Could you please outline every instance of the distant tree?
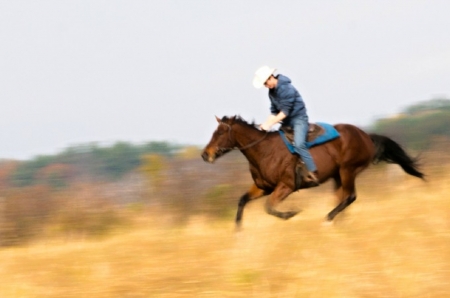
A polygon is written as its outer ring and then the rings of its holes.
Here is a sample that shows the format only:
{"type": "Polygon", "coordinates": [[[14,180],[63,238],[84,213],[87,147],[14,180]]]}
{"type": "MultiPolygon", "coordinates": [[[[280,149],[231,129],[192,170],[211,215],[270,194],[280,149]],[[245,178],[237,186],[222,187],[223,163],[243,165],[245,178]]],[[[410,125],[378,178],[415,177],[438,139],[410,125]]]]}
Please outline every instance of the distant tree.
{"type": "Polygon", "coordinates": [[[70,183],[70,180],[74,174],[74,170],[72,166],[67,164],[53,163],[39,170],[36,174],[35,178],[38,182],[42,184],[46,184],[54,188],[58,188],[58,189],[62,188],[66,186],[70,183]]]}
{"type": "MultiPolygon", "coordinates": [[[[110,146],[100,146],[95,143],[73,146],[68,148],[59,154],[46,156],[39,156],[32,160],[20,162],[9,178],[13,181],[13,184],[20,187],[37,184],[43,181],[38,174],[43,169],[53,164],[66,165],[70,165],[74,173],[90,179],[101,180],[117,180],[132,171],[138,169],[142,162],[141,157],[151,154],[156,154],[170,158],[176,155],[184,146],[164,142],[150,142],[145,144],[135,145],[125,142],[118,142],[110,146]]],[[[58,174],[53,173],[54,178],[57,179],[58,174]]]]}
{"type": "Polygon", "coordinates": [[[419,103],[405,109],[403,114],[396,117],[381,119],[375,122],[371,131],[390,136],[396,139],[412,148],[420,150],[426,149],[430,147],[434,139],[450,138],[450,100],[444,99],[435,99],[419,103]]]}
{"type": "MultiPolygon", "coordinates": [[[[0,191],[3,190],[12,185],[11,177],[17,168],[19,163],[16,161],[2,161],[4,162],[0,162],[0,191]]],[[[1,192],[0,192],[0,196],[1,196],[1,192]]]]}
{"type": "Polygon", "coordinates": [[[180,145],[172,144],[168,142],[158,142],[154,141],[145,144],[140,147],[140,150],[141,154],[157,154],[170,157],[177,153],[180,150],[186,146],[180,145]]]}
{"type": "Polygon", "coordinates": [[[142,164],[140,168],[140,172],[148,179],[154,188],[158,188],[162,184],[164,179],[162,174],[167,167],[167,163],[164,157],[160,155],[156,154],[149,154],[142,157],[142,164]]]}
{"type": "Polygon", "coordinates": [[[437,111],[450,111],[450,100],[448,99],[441,98],[437,98],[427,101],[423,101],[406,108],[404,111],[407,114],[412,115],[417,114],[422,112],[437,111]]]}
{"type": "Polygon", "coordinates": [[[139,149],[127,143],[122,142],[118,142],[111,147],[105,148],[96,147],[92,149],[92,155],[93,161],[96,166],[97,174],[106,177],[116,179],[122,177],[126,173],[139,166],[140,162],[139,149]]]}
{"type": "Polygon", "coordinates": [[[187,146],[182,149],[179,152],[177,156],[182,158],[183,159],[197,159],[201,156],[200,155],[201,150],[196,146],[187,146]]]}
{"type": "Polygon", "coordinates": [[[16,186],[26,186],[34,184],[34,179],[37,172],[42,168],[47,166],[53,162],[53,156],[39,156],[31,161],[25,162],[20,163],[12,175],[11,179],[16,186]]]}

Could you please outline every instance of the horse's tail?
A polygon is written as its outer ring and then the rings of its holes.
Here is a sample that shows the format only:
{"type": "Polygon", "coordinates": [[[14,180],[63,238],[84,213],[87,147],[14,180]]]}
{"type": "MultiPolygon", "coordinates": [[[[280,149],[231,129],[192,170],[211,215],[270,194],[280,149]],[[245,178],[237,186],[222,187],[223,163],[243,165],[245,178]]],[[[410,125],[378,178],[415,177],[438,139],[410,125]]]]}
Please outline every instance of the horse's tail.
{"type": "Polygon", "coordinates": [[[425,175],[419,171],[418,166],[418,159],[410,157],[400,145],[391,139],[385,136],[374,134],[369,134],[375,146],[375,150],[376,150],[373,162],[377,163],[380,161],[384,161],[388,163],[392,163],[400,165],[405,172],[413,176],[423,179],[425,175]]]}

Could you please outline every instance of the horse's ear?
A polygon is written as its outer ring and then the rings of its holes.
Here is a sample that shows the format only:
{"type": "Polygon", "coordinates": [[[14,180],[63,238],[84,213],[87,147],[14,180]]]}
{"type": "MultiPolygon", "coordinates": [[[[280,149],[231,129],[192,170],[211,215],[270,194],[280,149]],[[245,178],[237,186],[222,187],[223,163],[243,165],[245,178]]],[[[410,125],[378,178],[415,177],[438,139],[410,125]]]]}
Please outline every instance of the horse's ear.
{"type": "Polygon", "coordinates": [[[218,123],[221,123],[221,119],[216,116],[215,117],[218,123]]]}

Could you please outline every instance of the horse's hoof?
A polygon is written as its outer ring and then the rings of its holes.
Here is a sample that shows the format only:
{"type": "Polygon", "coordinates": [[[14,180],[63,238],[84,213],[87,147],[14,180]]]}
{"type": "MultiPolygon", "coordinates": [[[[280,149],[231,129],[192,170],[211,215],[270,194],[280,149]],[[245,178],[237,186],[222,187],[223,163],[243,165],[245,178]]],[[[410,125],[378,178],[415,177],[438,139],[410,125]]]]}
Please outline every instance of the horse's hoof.
{"type": "Polygon", "coordinates": [[[299,212],[291,211],[289,212],[285,212],[283,215],[283,219],[287,220],[288,219],[289,219],[297,214],[299,212]]]}
{"type": "Polygon", "coordinates": [[[242,231],[242,223],[240,222],[236,222],[234,231],[237,233],[238,232],[242,231]]]}
{"type": "Polygon", "coordinates": [[[323,221],[321,225],[327,227],[332,226],[334,225],[334,221],[332,220],[328,220],[330,219],[326,218],[325,221],[323,221]]]}

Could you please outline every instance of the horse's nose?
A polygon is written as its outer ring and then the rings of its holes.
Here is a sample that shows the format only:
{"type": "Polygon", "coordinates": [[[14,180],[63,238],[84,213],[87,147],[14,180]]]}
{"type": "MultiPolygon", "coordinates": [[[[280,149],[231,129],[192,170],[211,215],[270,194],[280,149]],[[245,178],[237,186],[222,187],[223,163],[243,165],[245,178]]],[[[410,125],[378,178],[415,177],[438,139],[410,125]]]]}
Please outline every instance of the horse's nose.
{"type": "Polygon", "coordinates": [[[204,151],[201,156],[202,157],[204,161],[208,161],[209,156],[207,152],[205,151],[204,151]]]}

